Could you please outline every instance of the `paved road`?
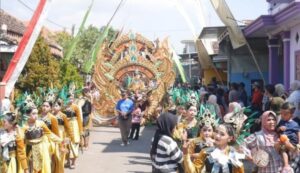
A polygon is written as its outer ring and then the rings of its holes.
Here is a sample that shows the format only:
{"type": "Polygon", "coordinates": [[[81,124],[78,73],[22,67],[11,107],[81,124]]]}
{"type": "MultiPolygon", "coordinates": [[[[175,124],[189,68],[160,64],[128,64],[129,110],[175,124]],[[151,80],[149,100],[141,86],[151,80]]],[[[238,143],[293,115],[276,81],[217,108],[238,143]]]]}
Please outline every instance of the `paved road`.
{"type": "Polygon", "coordinates": [[[119,146],[121,142],[119,128],[111,127],[95,127],[92,129],[91,136],[90,147],[88,151],[85,151],[83,155],[81,155],[77,161],[76,169],[72,170],[66,169],[65,173],[83,173],[81,172],[90,173],[147,173],[151,172],[151,163],[149,159],[149,152],[151,139],[154,133],[154,128],[142,128],[140,133],[141,135],[139,141],[132,141],[130,145],[123,147],[119,146]]]}

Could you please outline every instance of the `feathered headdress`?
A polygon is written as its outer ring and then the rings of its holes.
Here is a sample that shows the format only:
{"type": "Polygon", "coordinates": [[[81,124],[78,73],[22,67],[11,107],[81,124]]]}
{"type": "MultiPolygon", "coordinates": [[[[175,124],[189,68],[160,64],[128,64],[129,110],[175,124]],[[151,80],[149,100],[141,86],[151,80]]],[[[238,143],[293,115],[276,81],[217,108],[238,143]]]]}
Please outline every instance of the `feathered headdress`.
{"type": "Polygon", "coordinates": [[[231,124],[234,128],[236,132],[236,140],[237,144],[241,144],[245,141],[243,140],[250,135],[250,133],[249,131],[251,127],[254,123],[255,119],[255,116],[259,113],[257,112],[252,112],[252,110],[248,107],[246,108],[242,108],[234,111],[225,115],[224,118],[223,117],[225,123],[231,124]],[[247,119],[247,116],[245,114],[249,115],[248,117],[247,119]],[[250,115],[248,114],[252,114],[250,115]]]}
{"type": "Polygon", "coordinates": [[[199,98],[198,93],[192,90],[184,88],[173,88],[169,91],[169,95],[171,95],[173,100],[176,105],[184,105],[191,104],[195,106],[199,103],[199,98]]]}
{"type": "Polygon", "coordinates": [[[13,112],[4,112],[3,116],[3,120],[4,119],[8,120],[11,124],[17,124],[18,122],[17,115],[13,112]]]}
{"type": "Polygon", "coordinates": [[[57,96],[58,95],[56,95],[58,91],[56,90],[58,89],[50,89],[49,87],[48,91],[45,96],[44,101],[52,102],[52,103],[56,100],[57,96]]]}
{"type": "Polygon", "coordinates": [[[239,134],[240,131],[244,123],[244,122],[247,118],[247,117],[244,113],[244,109],[246,108],[242,108],[238,110],[236,110],[234,111],[225,115],[223,119],[225,123],[232,124],[232,125],[236,131],[236,134],[239,134]]]}
{"type": "Polygon", "coordinates": [[[21,95],[17,98],[15,103],[18,116],[17,115],[18,119],[17,120],[19,125],[22,127],[24,123],[25,121],[26,123],[28,116],[27,118],[26,112],[27,110],[32,108],[36,108],[36,105],[42,103],[42,101],[38,95],[36,94],[31,95],[26,92],[25,93],[21,95]]]}

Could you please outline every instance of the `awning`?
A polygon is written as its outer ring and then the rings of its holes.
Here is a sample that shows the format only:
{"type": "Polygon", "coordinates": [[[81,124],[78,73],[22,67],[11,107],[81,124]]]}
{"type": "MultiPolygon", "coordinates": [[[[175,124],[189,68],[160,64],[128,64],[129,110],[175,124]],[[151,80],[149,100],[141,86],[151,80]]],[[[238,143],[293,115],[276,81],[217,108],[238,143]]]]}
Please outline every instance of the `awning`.
{"type": "Polygon", "coordinates": [[[258,18],[244,29],[244,33],[246,37],[266,37],[269,35],[275,35],[282,31],[290,28],[300,23],[300,2],[293,2],[288,6],[274,15],[263,15],[258,18]]]}
{"type": "Polygon", "coordinates": [[[224,26],[219,26],[217,27],[204,27],[201,33],[200,34],[199,39],[212,39],[217,38],[223,33],[226,31],[226,27],[224,26]]]}

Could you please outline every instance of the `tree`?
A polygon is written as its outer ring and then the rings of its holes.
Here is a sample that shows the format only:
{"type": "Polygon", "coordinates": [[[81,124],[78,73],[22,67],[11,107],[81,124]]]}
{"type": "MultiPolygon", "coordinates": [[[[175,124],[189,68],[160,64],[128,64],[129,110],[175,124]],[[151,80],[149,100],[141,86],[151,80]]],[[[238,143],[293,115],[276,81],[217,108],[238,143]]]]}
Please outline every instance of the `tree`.
{"type": "Polygon", "coordinates": [[[61,32],[56,32],[52,38],[51,39],[55,40],[59,45],[63,47],[63,50],[66,50],[69,46],[70,42],[72,39],[72,37],[68,32],[64,31],[59,31],[61,32]]]}
{"type": "MultiPolygon", "coordinates": [[[[83,64],[90,58],[93,47],[98,37],[100,37],[101,33],[103,33],[104,29],[104,27],[103,27],[99,29],[92,25],[91,25],[84,29],[80,36],[80,40],[77,45],[71,57],[71,63],[75,64],[78,68],[81,73],[83,72],[83,64]]],[[[66,32],[57,32],[54,38],[58,44],[60,44],[63,48],[65,54],[68,50],[73,37],[69,34],[66,32]]],[[[108,37],[109,41],[114,36],[116,32],[114,29],[110,28],[109,30],[108,37]]]]}
{"type": "Polygon", "coordinates": [[[61,73],[60,77],[61,83],[63,86],[68,85],[72,82],[74,82],[78,88],[78,86],[83,86],[83,78],[78,72],[78,68],[74,65],[64,60],[63,59],[60,63],[60,67],[61,73]]]}
{"type": "Polygon", "coordinates": [[[24,92],[25,91],[30,91],[28,92],[36,91],[38,87],[48,87],[52,86],[57,88],[61,87],[61,84],[59,80],[60,74],[60,67],[59,63],[51,54],[50,49],[48,45],[43,37],[39,36],[34,46],[30,56],[24,68],[16,85],[17,88],[24,92]]]}

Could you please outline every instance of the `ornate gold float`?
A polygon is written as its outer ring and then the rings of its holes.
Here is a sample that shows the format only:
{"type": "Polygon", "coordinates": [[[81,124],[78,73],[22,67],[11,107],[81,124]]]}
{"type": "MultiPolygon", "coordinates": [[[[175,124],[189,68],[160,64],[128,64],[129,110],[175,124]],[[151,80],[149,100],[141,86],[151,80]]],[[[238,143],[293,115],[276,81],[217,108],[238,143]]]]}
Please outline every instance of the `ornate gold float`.
{"type": "Polygon", "coordinates": [[[94,102],[95,114],[100,117],[108,119],[115,116],[115,111],[114,109],[117,102],[121,97],[121,90],[128,90],[133,93],[137,91],[145,95],[148,102],[149,103],[145,111],[146,117],[151,117],[160,103],[169,86],[173,84],[175,80],[175,73],[174,71],[171,52],[169,48],[168,39],[164,39],[163,41],[156,40],[154,43],[139,34],[129,33],[128,34],[120,36],[112,43],[106,43],[98,54],[97,61],[95,65],[95,71],[92,78],[93,82],[100,93],[100,97],[98,101],[94,102]]]}

